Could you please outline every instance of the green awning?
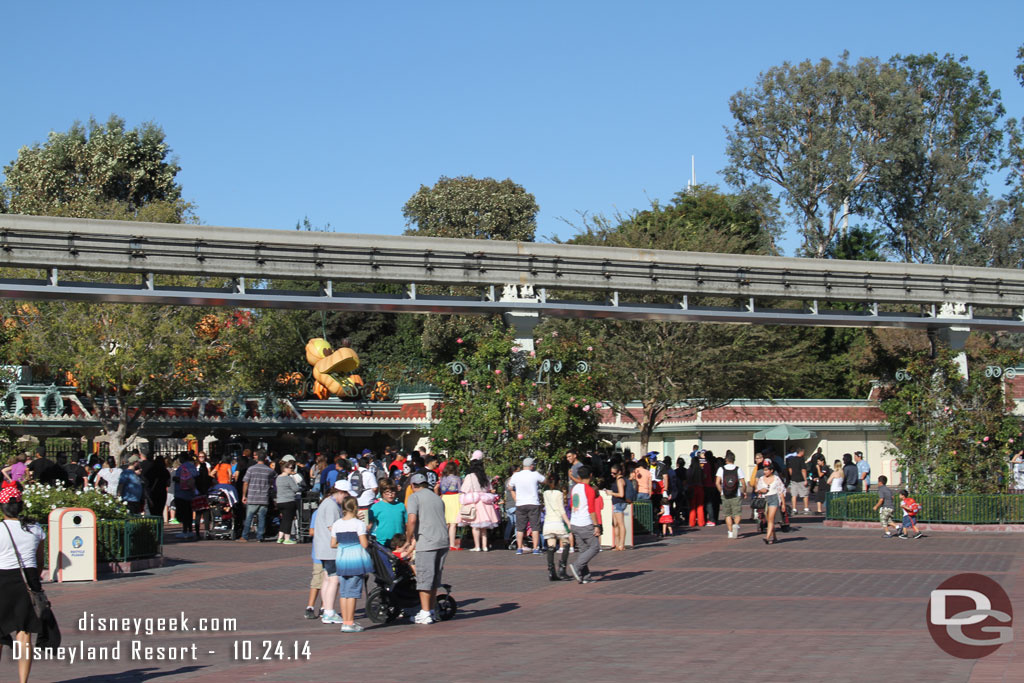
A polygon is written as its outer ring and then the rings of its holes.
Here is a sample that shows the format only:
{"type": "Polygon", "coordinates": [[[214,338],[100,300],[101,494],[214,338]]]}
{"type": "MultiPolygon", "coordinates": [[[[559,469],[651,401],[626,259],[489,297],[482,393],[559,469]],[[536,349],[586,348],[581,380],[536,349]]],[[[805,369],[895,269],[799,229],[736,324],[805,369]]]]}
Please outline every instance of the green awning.
{"type": "Polygon", "coordinates": [[[754,433],[753,438],[757,440],[782,441],[796,440],[812,438],[817,438],[817,433],[798,427],[782,424],[754,433]]]}

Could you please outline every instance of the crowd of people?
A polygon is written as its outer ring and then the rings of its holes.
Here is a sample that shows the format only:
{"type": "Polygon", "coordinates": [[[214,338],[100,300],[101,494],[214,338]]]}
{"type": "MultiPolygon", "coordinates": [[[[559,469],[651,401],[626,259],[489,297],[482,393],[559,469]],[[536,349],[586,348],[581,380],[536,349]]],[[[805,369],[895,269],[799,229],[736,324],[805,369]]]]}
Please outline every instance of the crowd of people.
{"type": "MultiPolygon", "coordinates": [[[[606,522],[611,526],[610,551],[627,550],[626,510],[636,502],[650,502],[650,533],[669,536],[684,528],[715,527],[724,519],[727,539],[739,538],[745,497],[751,498],[751,516],[761,521],[766,545],[776,543],[776,524],[785,524],[790,512],[821,512],[829,491],[870,490],[870,470],[860,453],[849,454],[829,467],[820,448],[808,457],[802,448],[782,456],[757,452],[752,470],[746,473],[730,450],[720,457],[695,445],[689,456],[672,459],[653,450],[641,458],[627,451],[608,454],[567,452],[562,461],[543,474],[530,456],[501,476],[488,476],[483,451],[475,450],[464,460],[437,456],[423,447],[405,454],[387,447],[379,455],[369,451],[275,456],[262,449],[210,459],[205,452],[182,452],[171,461],[134,451],[122,462],[112,459],[60,466],[39,454],[20,456],[2,472],[8,483],[33,481],[100,490],[122,498],[131,512],[162,516],[181,524],[180,540],[198,540],[211,534],[210,501],[221,494],[230,502],[228,537],[242,544],[254,540],[292,545],[309,535],[313,568],[304,616],[340,626],[346,634],[363,630],[354,618],[356,602],[366,591],[366,578],[375,571],[370,551],[380,546],[414,578],[420,609],[410,616],[417,625],[438,621],[438,594],[446,557],[451,551],[489,552],[499,547],[513,549],[516,555],[546,555],[549,581],[593,582],[590,565],[599,552],[606,522]],[[298,512],[315,507],[309,520],[298,512]]],[[[880,517],[887,534],[892,526],[892,495],[879,477],[880,517]]],[[[905,527],[919,534],[913,522],[905,527]]]]}

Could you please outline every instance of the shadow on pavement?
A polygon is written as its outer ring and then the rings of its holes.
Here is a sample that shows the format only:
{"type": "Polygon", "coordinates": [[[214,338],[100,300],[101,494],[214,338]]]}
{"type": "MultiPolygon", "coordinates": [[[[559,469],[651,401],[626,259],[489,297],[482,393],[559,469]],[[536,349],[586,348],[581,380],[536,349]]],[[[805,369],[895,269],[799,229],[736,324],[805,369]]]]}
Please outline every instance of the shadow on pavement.
{"type": "Polygon", "coordinates": [[[491,608],[476,610],[469,610],[463,611],[462,607],[464,603],[460,604],[458,612],[454,618],[459,619],[474,618],[506,613],[520,608],[519,603],[510,602],[500,604],[491,608]]]}
{"type": "Polygon", "coordinates": [[[106,572],[98,575],[98,581],[102,582],[113,580],[153,576],[153,570],[163,569],[183,565],[199,564],[195,561],[178,558],[173,558],[165,556],[163,565],[160,567],[155,567],[150,570],[143,570],[132,572],[106,572]]]}
{"type": "Polygon", "coordinates": [[[776,544],[780,544],[785,543],[806,541],[808,538],[801,536],[792,537],[794,536],[781,536],[777,535],[776,540],[776,544]]]}
{"type": "Polygon", "coordinates": [[[172,677],[201,670],[204,666],[188,666],[169,671],[160,671],[155,668],[144,668],[127,670],[119,673],[87,676],[70,679],[64,679],[62,683],[133,683],[153,680],[166,677],[172,677]]]}
{"type": "Polygon", "coordinates": [[[640,571],[609,572],[593,572],[601,582],[623,580],[634,578],[651,572],[651,570],[638,570],[640,571]]]}

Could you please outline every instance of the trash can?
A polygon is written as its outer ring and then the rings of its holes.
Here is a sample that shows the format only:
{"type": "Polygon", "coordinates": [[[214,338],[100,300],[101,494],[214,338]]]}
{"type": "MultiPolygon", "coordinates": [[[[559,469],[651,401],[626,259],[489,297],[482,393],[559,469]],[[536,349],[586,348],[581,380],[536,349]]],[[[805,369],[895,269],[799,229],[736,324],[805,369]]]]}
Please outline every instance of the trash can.
{"type": "Polygon", "coordinates": [[[92,510],[85,508],[58,508],[50,512],[48,522],[49,566],[51,580],[60,582],[71,581],[97,581],[97,570],[96,515],[92,510]]]}
{"type": "MultiPolygon", "coordinates": [[[[606,490],[601,490],[600,495],[603,504],[602,509],[602,517],[603,527],[600,542],[602,547],[611,547],[613,539],[613,526],[612,522],[613,506],[610,491],[606,490]]],[[[633,517],[632,506],[627,504],[624,513],[624,522],[626,535],[624,543],[625,547],[634,547],[633,517]]]]}

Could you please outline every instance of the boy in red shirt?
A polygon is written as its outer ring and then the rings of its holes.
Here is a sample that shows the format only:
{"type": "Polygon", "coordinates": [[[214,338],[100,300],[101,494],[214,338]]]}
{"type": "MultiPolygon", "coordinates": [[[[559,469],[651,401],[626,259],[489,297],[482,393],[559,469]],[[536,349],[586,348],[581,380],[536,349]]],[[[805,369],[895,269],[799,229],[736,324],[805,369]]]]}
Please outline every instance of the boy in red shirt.
{"type": "Polygon", "coordinates": [[[904,539],[908,538],[907,533],[907,528],[911,529],[915,534],[913,538],[918,539],[923,536],[916,524],[916,517],[921,507],[909,494],[908,490],[905,489],[900,491],[901,499],[901,507],[904,513],[902,524],[902,530],[898,537],[904,539]]]}

